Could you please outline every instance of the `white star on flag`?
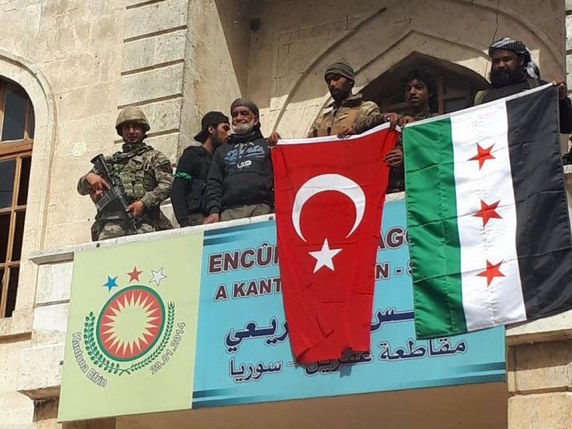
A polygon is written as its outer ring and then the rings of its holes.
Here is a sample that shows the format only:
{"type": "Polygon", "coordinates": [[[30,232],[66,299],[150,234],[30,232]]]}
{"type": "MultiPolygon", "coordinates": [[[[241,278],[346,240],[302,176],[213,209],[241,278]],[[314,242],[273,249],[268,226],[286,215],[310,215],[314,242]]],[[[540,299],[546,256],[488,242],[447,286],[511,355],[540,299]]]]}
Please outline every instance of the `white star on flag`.
{"type": "Polygon", "coordinates": [[[316,259],[316,264],[312,273],[316,273],[320,269],[325,266],[333,271],[335,271],[333,263],[333,257],[342,251],[342,249],[330,249],[329,244],[326,238],[320,251],[310,252],[309,253],[312,257],[316,259]]]}
{"type": "Polygon", "coordinates": [[[155,271],[156,270],[151,270],[152,276],[150,283],[154,282],[158,285],[156,286],[160,286],[160,282],[165,278],[167,277],[167,276],[163,274],[163,268],[162,266],[159,270],[155,271]]]}

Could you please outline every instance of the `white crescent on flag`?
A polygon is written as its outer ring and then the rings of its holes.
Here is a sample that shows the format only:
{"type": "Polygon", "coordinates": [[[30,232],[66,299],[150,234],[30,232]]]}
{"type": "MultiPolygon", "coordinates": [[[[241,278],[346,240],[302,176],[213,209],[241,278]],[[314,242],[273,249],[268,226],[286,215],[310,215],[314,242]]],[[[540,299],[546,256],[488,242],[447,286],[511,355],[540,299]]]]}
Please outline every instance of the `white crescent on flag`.
{"type": "Polygon", "coordinates": [[[300,225],[301,212],[306,202],[312,197],[322,192],[331,191],[339,192],[347,196],[354,204],[356,211],[356,216],[354,224],[351,229],[346,238],[350,236],[357,228],[361,222],[364,216],[366,200],[364,192],[358,184],[352,180],[344,176],[337,174],[323,174],[312,178],[307,181],[300,187],[295,196],[292,213],[292,221],[294,228],[298,235],[303,241],[307,241],[302,233],[300,225]]]}

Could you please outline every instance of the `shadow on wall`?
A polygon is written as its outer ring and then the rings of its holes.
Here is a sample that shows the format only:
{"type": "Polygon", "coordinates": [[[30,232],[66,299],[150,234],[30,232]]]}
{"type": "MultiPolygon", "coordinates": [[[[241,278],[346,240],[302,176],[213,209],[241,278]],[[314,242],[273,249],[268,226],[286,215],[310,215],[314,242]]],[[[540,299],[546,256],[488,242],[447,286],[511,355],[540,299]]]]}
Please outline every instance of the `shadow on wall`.
{"type": "Polygon", "coordinates": [[[471,92],[480,89],[484,80],[476,77],[487,75],[489,66],[486,51],[493,38],[508,35],[524,40],[531,49],[543,52],[542,68],[550,75],[551,70],[559,68],[562,58],[556,45],[551,41],[558,39],[558,25],[547,26],[546,21],[549,17],[556,23],[563,22],[559,7],[549,11],[539,3],[531,6],[530,14],[523,16],[518,5],[526,0],[516,0],[512,3],[501,3],[497,9],[478,2],[441,0],[430,2],[422,0],[388,0],[382,3],[372,0],[353,0],[349,2],[341,0],[290,0],[286,1],[258,0],[214,0],[242,95],[249,97],[259,105],[267,128],[280,131],[285,135],[302,135],[327,101],[327,88],[322,77],[326,66],[344,56],[356,70],[356,89],[365,88],[364,95],[375,100],[380,94],[369,94],[376,88],[384,93],[382,79],[394,84],[391,72],[413,52],[437,57],[444,61],[440,70],[471,82],[471,92]],[[474,24],[474,18],[478,19],[479,32],[468,32],[467,27],[474,24]],[[449,70],[455,64],[465,67],[464,71],[449,70]]]}
{"type": "MultiPolygon", "coordinates": [[[[374,48],[363,50],[359,59],[350,62],[356,70],[356,86],[367,87],[372,85],[378,89],[381,83],[381,77],[388,81],[388,85],[394,85],[396,76],[418,60],[422,63],[428,62],[429,67],[435,66],[440,69],[450,70],[456,72],[463,70],[462,74],[479,79],[486,85],[486,81],[478,72],[459,65],[481,58],[486,62],[485,55],[479,51],[462,47],[452,47],[445,53],[447,59],[436,58],[424,53],[416,52],[414,48],[418,47],[424,50],[424,46],[438,46],[448,43],[447,41],[434,39],[428,35],[414,31],[409,31],[394,44],[379,44],[374,48]],[[423,44],[418,42],[426,38],[423,44]]],[[[304,78],[295,83],[290,92],[286,91],[282,94],[275,94],[279,96],[290,93],[290,103],[297,103],[310,99],[322,97],[327,89],[323,79],[323,72],[329,63],[335,60],[335,55],[328,54],[312,65],[313,71],[309,70],[304,78]]],[[[352,37],[344,41],[337,52],[346,52],[351,49],[352,37]]],[[[365,91],[364,96],[368,97],[372,91],[365,91]]],[[[357,34],[353,37],[363,37],[357,34]]]]}
{"type": "Polygon", "coordinates": [[[234,71],[242,95],[247,94],[248,69],[251,28],[255,23],[250,18],[248,13],[250,8],[251,0],[215,0],[215,6],[221,23],[234,71]]]}

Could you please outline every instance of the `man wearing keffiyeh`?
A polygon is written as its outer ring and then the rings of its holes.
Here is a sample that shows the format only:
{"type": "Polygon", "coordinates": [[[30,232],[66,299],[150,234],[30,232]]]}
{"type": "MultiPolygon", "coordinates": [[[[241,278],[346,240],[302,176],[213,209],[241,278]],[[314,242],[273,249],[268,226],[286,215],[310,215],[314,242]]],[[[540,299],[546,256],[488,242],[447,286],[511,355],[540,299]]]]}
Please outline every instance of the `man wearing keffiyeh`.
{"type": "MultiPolygon", "coordinates": [[[[547,82],[540,79],[540,72],[538,66],[534,63],[530,52],[524,43],[506,37],[491,44],[488,52],[491,63],[491,70],[489,76],[491,84],[490,88],[476,94],[474,104],[481,104],[502,98],[546,84],[547,82]]],[[[558,79],[551,82],[559,88],[560,132],[566,134],[572,132],[572,104],[567,95],[567,87],[564,79],[558,79]]]]}

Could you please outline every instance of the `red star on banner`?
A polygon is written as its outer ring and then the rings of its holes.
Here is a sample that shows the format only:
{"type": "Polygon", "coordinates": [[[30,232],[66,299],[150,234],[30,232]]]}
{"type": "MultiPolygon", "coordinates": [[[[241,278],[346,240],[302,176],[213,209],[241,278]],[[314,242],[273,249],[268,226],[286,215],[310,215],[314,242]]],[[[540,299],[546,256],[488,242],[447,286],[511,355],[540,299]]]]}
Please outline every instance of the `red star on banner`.
{"type": "Polygon", "coordinates": [[[487,260],[486,262],[487,268],[483,271],[477,274],[479,276],[486,277],[487,279],[487,288],[491,283],[495,277],[504,277],[504,275],[499,269],[501,265],[504,261],[502,261],[497,264],[492,264],[487,260]]]}
{"type": "Polygon", "coordinates": [[[473,215],[475,217],[481,217],[483,222],[483,227],[485,227],[489,220],[493,218],[498,219],[502,218],[496,211],[497,208],[500,202],[500,200],[490,205],[489,205],[481,199],[481,210],[473,215]]]}
{"type": "Polygon", "coordinates": [[[126,274],[130,277],[129,283],[131,283],[133,281],[140,281],[139,278],[140,274],[144,271],[138,271],[136,267],[134,267],[132,272],[126,274]]]}
{"type": "Polygon", "coordinates": [[[477,143],[477,155],[476,155],[468,160],[474,160],[479,162],[479,169],[481,169],[486,160],[495,159],[495,158],[491,153],[492,149],[494,146],[494,144],[489,147],[485,149],[483,148],[477,143]]]}

